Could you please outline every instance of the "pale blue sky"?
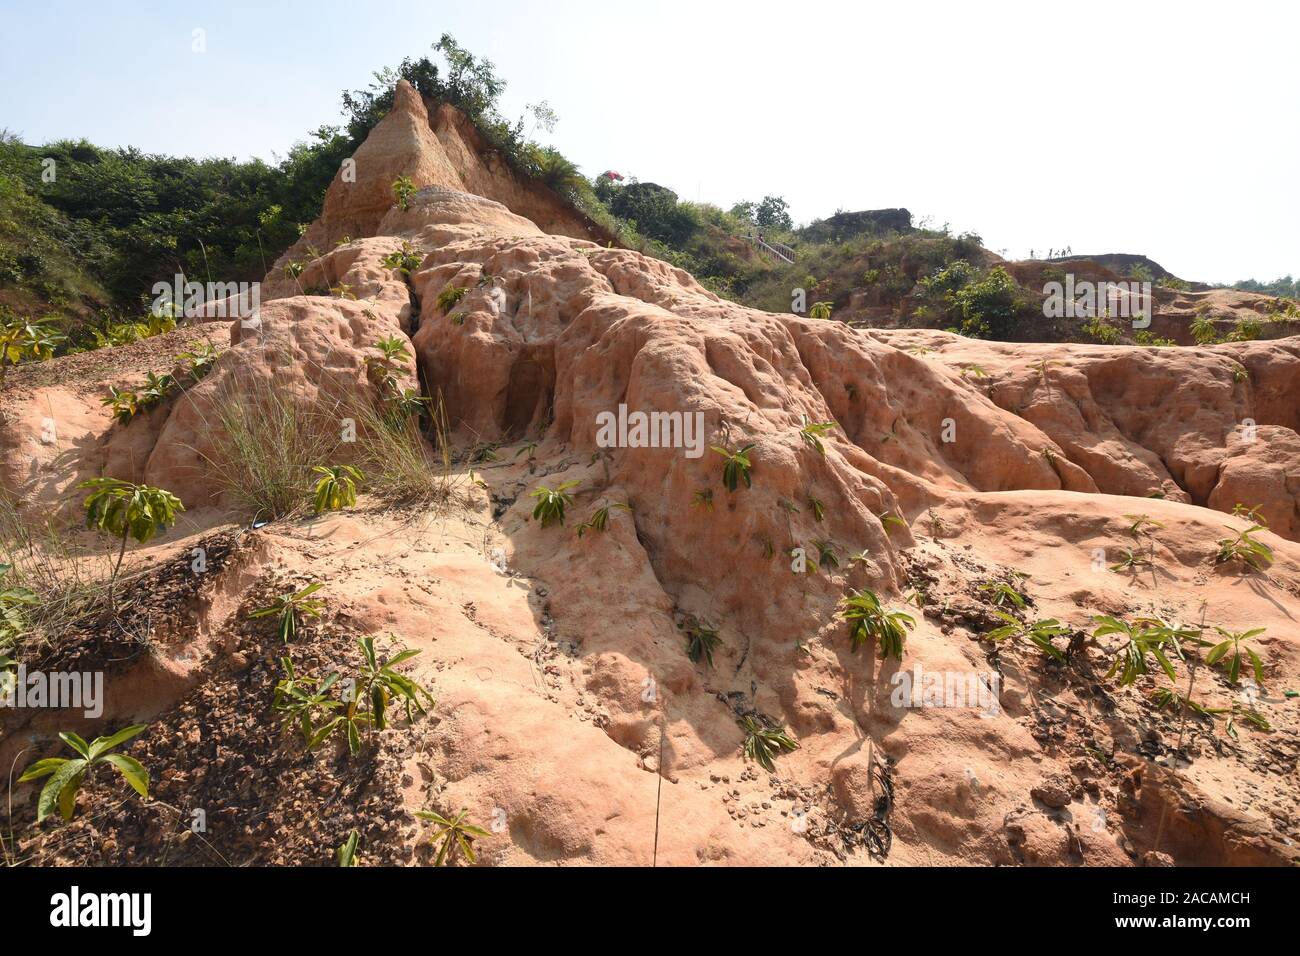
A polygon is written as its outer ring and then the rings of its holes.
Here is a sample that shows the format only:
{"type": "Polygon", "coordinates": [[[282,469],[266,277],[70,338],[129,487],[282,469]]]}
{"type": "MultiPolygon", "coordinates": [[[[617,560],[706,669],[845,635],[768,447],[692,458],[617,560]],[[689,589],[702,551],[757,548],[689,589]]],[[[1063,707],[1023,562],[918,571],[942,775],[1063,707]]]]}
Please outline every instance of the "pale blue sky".
{"type": "Polygon", "coordinates": [[[176,154],[272,157],[319,125],[338,122],[340,90],[365,85],[374,70],[422,53],[446,30],[474,53],[492,58],[510,85],[503,104],[509,116],[544,98],[561,116],[551,140],[590,175],[609,167],[724,206],[768,193],[784,194],[800,222],[843,209],[899,206],[981,234],[989,246],[1019,256],[1050,247],[1146,253],[1179,275],[1211,281],[1300,273],[1300,192],[1295,187],[1300,146],[1300,86],[1293,71],[1300,7],[1273,3],[1039,2],[658,2],[362,2],[0,2],[0,124],[35,144],[64,136],[176,154]],[[191,51],[194,29],[206,30],[206,53],[191,51]]]}

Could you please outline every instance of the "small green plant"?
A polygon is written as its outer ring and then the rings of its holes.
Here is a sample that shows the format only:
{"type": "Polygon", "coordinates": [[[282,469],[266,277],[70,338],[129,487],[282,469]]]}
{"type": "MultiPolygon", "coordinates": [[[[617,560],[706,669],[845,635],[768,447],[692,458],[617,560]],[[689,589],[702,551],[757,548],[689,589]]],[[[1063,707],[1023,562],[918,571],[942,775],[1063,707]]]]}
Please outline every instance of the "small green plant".
{"type": "Polygon", "coordinates": [[[404,423],[415,416],[419,415],[431,402],[430,398],[420,395],[418,390],[407,388],[399,391],[395,391],[387,398],[388,410],[383,419],[390,429],[399,430],[404,423]]]}
{"type": "Polygon", "coordinates": [[[1095,618],[1097,625],[1093,632],[1094,639],[1113,634],[1124,636],[1125,641],[1116,651],[1110,668],[1105,676],[1108,680],[1118,672],[1121,686],[1127,686],[1149,672],[1148,656],[1153,657],[1164,671],[1171,681],[1176,679],[1175,670],[1162,647],[1171,639],[1165,628],[1154,627],[1149,621],[1138,621],[1131,624],[1115,617],[1102,615],[1095,618]]]}
{"type": "Polygon", "coordinates": [[[1267,628],[1257,628],[1242,632],[1233,632],[1217,626],[1216,631],[1226,639],[1210,650],[1206,657],[1206,664],[1211,667],[1223,661],[1227,671],[1229,683],[1236,684],[1240,676],[1244,661],[1248,659],[1257,685],[1262,687],[1264,683],[1263,663],[1253,648],[1244,645],[1253,638],[1265,632],[1267,628]]]}
{"type": "Polygon", "coordinates": [[[1240,739],[1235,726],[1236,720],[1240,718],[1260,730],[1265,731],[1271,731],[1272,727],[1267,718],[1254,708],[1240,704],[1234,704],[1227,721],[1226,728],[1227,733],[1235,739],[1240,739]]]}
{"type": "Polygon", "coordinates": [[[1226,337],[1226,341],[1234,342],[1239,341],[1252,341],[1257,339],[1262,335],[1263,329],[1262,323],[1255,319],[1247,317],[1239,317],[1232,330],[1226,337]]]}
{"type": "Polygon", "coordinates": [[[1142,346],[1163,347],[1171,347],[1177,344],[1172,338],[1156,336],[1147,330],[1139,330],[1134,333],[1135,343],[1142,346]]]}
{"type": "Polygon", "coordinates": [[[367,379],[384,393],[394,393],[398,387],[397,374],[412,357],[406,347],[406,340],[396,336],[379,339],[372,346],[380,351],[380,356],[367,356],[365,360],[367,379]]]}
{"type": "Polygon", "coordinates": [[[1053,638],[1070,634],[1069,629],[1053,618],[1036,620],[1032,622],[1023,622],[1004,612],[995,609],[994,614],[1006,623],[987,634],[990,640],[998,642],[1013,638],[1028,641],[1045,653],[1058,660],[1065,661],[1065,656],[1053,643],[1053,638]]]}
{"type": "Polygon", "coordinates": [[[987,371],[981,366],[974,363],[962,365],[960,376],[965,377],[968,375],[975,379],[984,379],[989,377],[987,371]]]}
{"type": "Polygon", "coordinates": [[[478,838],[486,838],[491,835],[485,830],[466,821],[467,809],[463,809],[454,817],[449,819],[435,812],[429,811],[417,811],[415,815],[419,818],[434,823],[435,827],[430,839],[432,843],[442,842],[435,859],[435,866],[441,867],[454,857],[457,849],[471,863],[476,863],[477,859],[473,847],[473,839],[478,838]]]}
{"type": "Polygon", "coordinates": [[[1262,505],[1258,505],[1248,508],[1243,503],[1236,503],[1232,512],[1233,516],[1241,518],[1261,528],[1268,528],[1268,523],[1260,512],[1262,505]]]}
{"type": "Polygon", "coordinates": [[[381,262],[387,268],[398,271],[402,275],[408,277],[421,265],[422,258],[408,242],[403,241],[401,249],[393,252],[383,258],[381,262]]]}
{"type": "Polygon", "coordinates": [[[1194,341],[1198,345],[1215,345],[1219,340],[1217,328],[1207,312],[1202,312],[1197,315],[1190,326],[1190,331],[1194,341]]]}
{"type": "Polygon", "coordinates": [[[829,320],[832,317],[833,303],[829,301],[820,301],[813,304],[809,312],[809,317],[813,319],[829,320]]]}
{"type": "Polygon", "coordinates": [[[220,354],[219,350],[210,342],[202,342],[189,351],[183,352],[177,358],[187,363],[185,371],[193,382],[197,382],[206,376],[211,370],[220,354]]]}
{"type": "Polygon", "coordinates": [[[1253,533],[1266,529],[1262,526],[1257,524],[1239,532],[1229,526],[1225,526],[1230,531],[1234,531],[1235,537],[1220,539],[1217,543],[1219,549],[1216,556],[1216,563],[1223,563],[1238,560],[1256,570],[1263,571],[1274,561],[1274,553],[1270,547],[1252,537],[1253,533]]]}
{"type": "Polygon", "coordinates": [[[178,497],[167,490],[106,477],[82,481],[77,488],[91,491],[84,502],[87,519],[87,527],[119,537],[121,542],[109,585],[110,606],[115,609],[114,586],[123,560],[128,537],[142,544],[150,540],[157,532],[165,530],[175,524],[178,513],[186,510],[178,497]]]}
{"type": "Polygon", "coordinates": [[[1152,565],[1148,558],[1134,553],[1131,549],[1122,549],[1120,560],[1109,566],[1109,570],[1116,573],[1136,573],[1140,568],[1152,565]]]}
{"type": "MultiPolygon", "coordinates": [[[[9,586],[0,591],[0,653],[17,641],[27,629],[25,608],[40,604],[38,596],[29,588],[18,586],[9,586]]],[[[12,568],[10,564],[0,563],[0,578],[8,575],[12,568]]]]}
{"type": "Polygon", "coordinates": [[[1126,514],[1122,517],[1131,522],[1126,532],[1135,539],[1144,534],[1151,534],[1153,529],[1164,527],[1163,523],[1151,518],[1145,514],[1126,514]]]}
{"type": "Polygon", "coordinates": [[[887,611],[876,594],[870,590],[860,591],[853,589],[841,602],[841,615],[850,625],[851,649],[855,654],[859,647],[873,638],[877,640],[880,659],[892,657],[898,660],[902,659],[907,630],[915,626],[915,619],[903,611],[887,611]]]}
{"type": "Polygon", "coordinates": [[[1026,597],[1012,585],[1005,581],[992,579],[980,585],[979,590],[984,593],[991,595],[991,601],[995,607],[1013,606],[1023,610],[1027,605],[1026,597]]]}
{"type": "Polygon", "coordinates": [[[350,464],[336,466],[314,466],[313,473],[321,476],[316,483],[314,493],[314,508],[316,515],[327,511],[338,510],[355,505],[357,496],[356,484],[364,480],[360,470],[350,464]]]}
{"type": "Polygon", "coordinates": [[[751,443],[743,446],[733,452],[719,446],[711,446],[712,450],[724,458],[722,483],[730,492],[734,492],[742,480],[747,488],[752,487],[750,472],[752,464],[748,454],[755,446],[751,443]]]}
{"type": "Polygon", "coordinates": [[[397,666],[417,656],[421,652],[416,649],[407,649],[386,660],[381,660],[376,651],[374,639],[368,636],[357,640],[363,656],[361,675],[357,683],[356,699],[367,703],[370,720],[376,729],[383,730],[388,726],[387,711],[393,701],[400,701],[408,723],[414,722],[416,710],[423,716],[428,712],[420,698],[424,697],[431,708],[436,703],[426,687],[395,670],[397,666]]]}
{"type": "Polygon", "coordinates": [[[1179,714],[1185,709],[1195,714],[1213,719],[1216,715],[1228,712],[1228,708],[1207,708],[1196,701],[1180,693],[1174,687],[1161,687],[1153,694],[1153,701],[1159,710],[1172,710],[1179,714]]]}
{"type": "Polygon", "coordinates": [[[836,422],[812,422],[805,413],[802,417],[802,425],[800,429],[800,436],[803,442],[816,450],[819,455],[825,457],[825,448],[821,438],[837,427],[836,422]]]}
{"type": "Polygon", "coordinates": [[[353,288],[350,284],[342,282],[329,288],[329,294],[338,298],[347,300],[356,301],[357,297],[353,288]]]}
{"type": "Polygon", "coordinates": [[[1119,342],[1121,337],[1120,330],[1108,322],[1102,317],[1096,316],[1089,319],[1082,327],[1084,332],[1101,344],[1115,344],[1119,342]]]}
{"type": "Polygon", "coordinates": [[[710,487],[709,489],[699,489],[694,492],[692,498],[692,506],[712,512],[714,507],[713,496],[713,491],[710,487]]]}
{"type": "Polygon", "coordinates": [[[299,617],[319,618],[326,605],[324,600],[310,597],[324,586],[322,582],[313,582],[301,590],[288,592],[266,607],[254,610],[248,616],[253,619],[275,615],[279,616],[278,633],[283,643],[289,643],[296,637],[299,625],[299,617]]]}
{"type": "Polygon", "coordinates": [[[601,506],[594,511],[590,519],[578,527],[578,535],[581,539],[587,530],[599,532],[604,532],[607,528],[611,509],[622,510],[630,513],[632,509],[628,504],[618,502],[601,506]]]}
{"type": "Polygon", "coordinates": [[[891,527],[896,527],[906,529],[909,527],[906,521],[895,513],[886,511],[876,516],[881,523],[883,528],[888,532],[891,527]]]}
{"type": "Polygon", "coordinates": [[[799,744],[781,727],[767,726],[751,715],[742,718],[737,722],[745,735],[742,750],[744,757],[754,760],[769,773],[775,772],[774,759],[782,753],[799,749],[799,744]]]}
{"type": "Polygon", "coordinates": [[[133,725],[107,737],[100,737],[88,744],[75,733],[60,733],[59,737],[77,754],[77,758],[47,758],[30,765],[19,778],[19,783],[50,777],[38,797],[37,823],[57,811],[65,821],[71,820],[74,814],[78,792],[87,774],[102,762],[113,766],[139,795],[147,799],[149,791],[149,773],[138,760],[123,754],[110,752],[147,729],[144,725],[133,725]]]}
{"type": "Polygon", "coordinates": [[[819,499],[809,495],[806,500],[812,512],[815,521],[819,523],[823,521],[825,513],[824,503],[819,499]]]}
{"type": "Polygon", "coordinates": [[[119,390],[109,385],[109,394],[100,399],[101,404],[111,408],[113,415],[120,424],[128,424],[140,410],[139,396],[133,391],[125,389],[119,390]]]}
{"type": "Polygon", "coordinates": [[[581,482],[571,479],[560,484],[554,489],[542,485],[529,494],[537,500],[532,516],[534,520],[539,520],[543,529],[555,523],[564,524],[566,506],[572,503],[572,496],[568,494],[568,489],[575,487],[581,482]]]}
{"type": "Polygon", "coordinates": [[[359,841],[359,834],[357,830],[352,830],[345,842],[336,849],[336,858],[338,866],[342,868],[356,867],[360,865],[357,855],[357,849],[359,841]]]}
{"type": "Polygon", "coordinates": [[[437,296],[436,303],[439,310],[446,314],[460,302],[469,290],[464,287],[448,285],[437,296]]]}
{"type": "Polygon", "coordinates": [[[407,211],[411,197],[415,194],[416,188],[409,176],[400,176],[393,182],[391,187],[392,193],[401,211],[407,211]]]}
{"type": "Polygon", "coordinates": [[[339,673],[332,673],[321,679],[308,676],[299,676],[290,657],[286,656],[280,659],[285,675],[277,682],[271,709],[282,715],[281,722],[282,730],[286,733],[291,726],[297,728],[310,751],[318,743],[317,734],[318,728],[331,713],[343,705],[331,696],[330,691],[340,678],[339,673]]]}
{"type": "Polygon", "coordinates": [[[162,403],[166,399],[177,384],[176,379],[170,374],[159,375],[153,372],[147,372],[145,382],[141,388],[139,395],[139,410],[143,411],[162,403]]]}
{"type": "Polygon", "coordinates": [[[819,539],[812,542],[818,553],[817,566],[822,569],[831,568],[837,570],[841,567],[836,548],[833,543],[828,541],[819,539]]]}
{"type": "Polygon", "coordinates": [[[707,661],[709,668],[713,667],[713,652],[722,643],[717,630],[702,621],[691,619],[684,628],[687,641],[687,656],[694,663],[699,663],[702,658],[707,661]]]}

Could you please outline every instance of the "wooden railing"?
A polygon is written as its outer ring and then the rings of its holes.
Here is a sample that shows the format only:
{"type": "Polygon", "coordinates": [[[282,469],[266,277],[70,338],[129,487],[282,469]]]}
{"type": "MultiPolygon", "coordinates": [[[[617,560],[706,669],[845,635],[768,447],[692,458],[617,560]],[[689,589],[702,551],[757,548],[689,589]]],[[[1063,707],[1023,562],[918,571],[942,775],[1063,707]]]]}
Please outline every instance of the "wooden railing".
{"type": "Polygon", "coordinates": [[[745,239],[770,255],[787,263],[795,263],[795,249],[778,242],[771,242],[754,235],[747,235],[745,239]]]}

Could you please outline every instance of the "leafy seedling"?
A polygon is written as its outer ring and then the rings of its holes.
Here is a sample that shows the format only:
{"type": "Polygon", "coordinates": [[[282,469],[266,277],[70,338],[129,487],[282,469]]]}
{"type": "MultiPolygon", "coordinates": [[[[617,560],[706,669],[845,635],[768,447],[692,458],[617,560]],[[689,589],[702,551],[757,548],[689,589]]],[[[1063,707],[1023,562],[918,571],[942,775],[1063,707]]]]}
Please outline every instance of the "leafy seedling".
{"type": "Polygon", "coordinates": [[[473,840],[477,837],[486,838],[491,835],[485,830],[466,821],[467,809],[462,809],[455,817],[449,819],[435,812],[429,811],[417,811],[415,815],[419,818],[434,823],[435,827],[430,839],[433,844],[442,841],[433,865],[439,867],[443,866],[454,857],[457,848],[469,863],[476,863],[477,859],[473,847],[473,840]]]}
{"type": "Polygon", "coordinates": [[[755,761],[768,772],[775,772],[774,758],[785,752],[790,752],[799,749],[799,744],[789,736],[783,727],[766,727],[753,716],[745,716],[737,722],[746,735],[741,749],[744,756],[755,761]]]}
{"type": "Polygon", "coordinates": [[[854,589],[841,600],[841,617],[850,623],[851,650],[855,653],[861,645],[873,638],[877,640],[880,659],[891,657],[902,659],[907,630],[915,626],[915,619],[903,611],[887,611],[876,594],[870,590],[860,591],[854,589]]]}
{"type": "Polygon", "coordinates": [[[533,520],[540,520],[543,530],[556,522],[563,525],[565,518],[566,506],[572,503],[572,496],[568,494],[568,489],[575,487],[581,482],[571,479],[560,484],[554,489],[541,485],[529,495],[538,501],[532,513],[533,520]]]}
{"type": "Polygon", "coordinates": [[[363,473],[352,465],[339,465],[337,466],[315,466],[312,472],[321,476],[316,484],[314,494],[314,509],[316,514],[336,510],[355,505],[357,494],[356,483],[363,480],[363,473]]]}
{"type": "Polygon", "coordinates": [[[323,587],[323,582],[313,582],[298,592],[288,592],[269,606],[252,611],[248,616],[253,619],[274,615],[279,615],[278,633],[282,641],[287,644],[296,638],[300,616],[319,618],[326,605],[325,600],[309,597],[323,587]]]}
{"type": "Polygon", "coordinates": [[[805,444],[815,449],[819,455],[825,457],[825,448],[820,438],[826,435],[837,427],[835,421],[825,422],[812,422],[805,413],[802,417],[802,425],[800,429],[800,437],[805,444]]]}
{"type": "Polygon", "coordinates": [[[100,737],[88,744],[75,733],[60,733],[59,737],[78,754],[77,758],[48,758],[38,761],[27,768],[19,778],[20,783],[49,777],[38,798],[37,823],[41,822],[57,810],[65,821],[71,820],[74,814],[78,792],[87,774],[96,766],[104,762],[113,766],[139,795],[147,799],[149,794],[149,773],[137,759],[110,751],[137,736],[146,729],[145,725],[133,725],[107,737],[100,737]]]}

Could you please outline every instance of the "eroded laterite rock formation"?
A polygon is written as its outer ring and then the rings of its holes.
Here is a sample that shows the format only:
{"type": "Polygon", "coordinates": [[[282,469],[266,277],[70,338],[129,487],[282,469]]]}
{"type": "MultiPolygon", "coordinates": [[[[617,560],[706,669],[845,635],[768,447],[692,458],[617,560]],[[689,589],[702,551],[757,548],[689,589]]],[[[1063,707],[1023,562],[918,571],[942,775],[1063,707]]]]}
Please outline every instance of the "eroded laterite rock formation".
{"type": "MultiPolygon", "coordinates": [[[[421,652],[417,670],[438,696],[437,723],[390,739],[371,791],[359,784],[352,812],[326,800],[320,838],[280,841],[288,860],[318,860],[360,815],[375,858],[409,860],[415,831],[404,811],[430,806],[505,821],[480,847],[487,862],[651,863],[658,815],[658,863],[832,863],[1101,864],[1139,862],[1157,846],[1179,863],[1286,864],[1298,861],[1297,704],[1300,591],[1300,340],[1172,349],[999,344],[928,331],[858,331],[838,323],[754,311],[721,299],[671,265],[588,239],[592,227],[560,201],[487,161],[462,119],[400,85],[394,107],[356,154],[355,182],[336,178],[319,219],[266,277],[259,325],[235,322],[214,372],[179,398],[123,429],[98,407],[98,383],[132,377],[131,356],[76,381],[16,373],[6,403],[4,483],[38,511],[75,503],[71,482],[101,472],[175,489],[201,519],[155,550],[163,566],[231,517],[211,470],[222,397],[258,378],[286,386],[304,413],[374,398],[365,363],[379,338],[406,337],[418,364],[404,382],[438,397],[461,446],[500,446],[459,512],[401,518],[362,498],[361,513],[252,531],[179,613],[199,620],[161,636],[142,674],[172,673],[167,690],[114,701],[107,720],[154,719],[158,760],[185,760],[166,735],[203,734],[203,689],[254,666],[237,624],[248,586],[270,573],[326,580],[340,622],[359,632],[392,633],[421,652]],[[1266,688],[1247,702],[1272,728],[1193,717],[1186,734],[1191,762],[1173,759],[1179,720],[1150,701],[1164,678],[1157,668],[1127,689],[1104,677],[1119,638],[1088,639],[1100,614],[1259,628],[1266,688]],[[752,446],[752,487],[724,488],[716,452],[597,446],[598,415],[618,409],[703,415],[708,445],[752,446]],[[876,590],[892,608],[923,594],[902,660],[880,659],[871,643],[855,654],[836,605],[851,588],[876,590]],[[992,644],[994,579],[1027,593],[1024,619],[1055,618],[1070,630],[1070,662],[1054,664],[1026,643],[992,644]],[[916,669],[997,677],[995,707],[898,707],[895,675],[916,669]],[[1258,506],[1275,559],[1265,574],[1214,559],[1235,505],[1258,506]],[[799,740],[770,773],[741,758],[743,714],[763,714],[799,740]],[[566,525],[543,528],[530,518],[534,488],[577,481],[566,525]],[[687,658],[683,626],[705,620],[722,638],[711,664],[687,658]],[[626,503],[602,533],[575,528],[606,503],[626,503]],[[804,421],[839,423],[819,451],[799,433],[804,421]],[[391,183],[404,174],[420,189],[405,210],[393,206],[391,183]],[[1129,548],[1153,562],[1127,574],[1107,570],[1129,548]],[[420,260],[407,278],[382,260],[404,248],[420,260]],[[397,808],[396,820],[361,813],[376,792],[397,808]],[[52,414],[58,439],[42,443],[39,424],[52,414]],[[808,552],[808,573],[793,573],[794,548],[808,552]],[[1130,534],[1135,513],[1160,523],[1130,534]],[[356,299],[302,292],[345,287],[356,299]]],[[[1194,695],[1208,707],[1245,706],[1247,691],[1202,666],[1194,695]]],[[[242,860],[274,857],[243,829],[225,845],[242,860]]],[[[246,679],[247,713],[260,722],[271,690],[246,679]]],[[[196,771],[184,770],[165,793],[184,806],[196,771]]],[[[118,831],[146,835],[158,822],[134,812],[118,831]]]]}

